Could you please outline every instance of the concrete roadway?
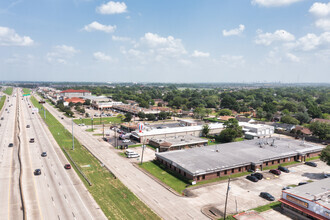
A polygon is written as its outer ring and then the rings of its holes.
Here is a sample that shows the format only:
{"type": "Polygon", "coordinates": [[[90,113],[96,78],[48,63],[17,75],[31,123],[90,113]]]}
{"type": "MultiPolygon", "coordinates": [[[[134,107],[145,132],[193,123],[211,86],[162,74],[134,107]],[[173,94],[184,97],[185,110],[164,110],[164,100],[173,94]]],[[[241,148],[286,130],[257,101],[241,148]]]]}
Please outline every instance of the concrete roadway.
{"type": "Polygon", "coordinates": [[[18,150],[17,146],[18,144],[18,140],[14,135],[15,131],[16,107],[16,98],[11,96],[7,96],[1,115],[4,119],[0,121],[1,125],[0,130],[0,196],[0,215],[2,219],[19,219],[23,218],[21,199],[19,188],[19,173],[18,150]],[[8,147],[9,143],[14,143],[14,147],[8,147]],[[4,111],[7,107],[8,111],[4,111]],[[11,108],[9,106],[12,104],[11,108]]]}
{"type": "MultiPolygon", "coordinates": [[[[136,195],[147,205],[161,217],[164,219],[209,219],[201,213],[201,208],[202,204],[197,200],[191,198],[181,197],[175,195],[156,182],[137,168],[133,166],[131,162],[125,158],[119,156],[116,150],[110,147],[108,143],[99,141],[93,136],[81,128],[77,125],[74,125],[74,136],[95,155],[136,195]]],[[[71,132],[72,120],[66,118],[62,119],[63,113],[58,111],[47,103],[44,106],[71,132]]]]}
{"type": "MultiPolygon", "coordinates": [[[[36,213],[43,219],[106,219],[103,213],[92,198],[83,184],[73,169],[69,170],[64,170],[64,164],[69,163],[61,151],[56,142],[38,114],[32,114],[32,108],[29,108],[27,103],[29,102],[26,97],[22,102],[20,97],[22,113],[22,128],[26,134],[23,139],[27,146],[29,153],[29,159],[30,166],[28,169],[32,172],[36,169],[41,169],[41,175],[31,177],[34,179],[37,198],[37,208],[40,212],[36,213]],[[47,157],[41,157],[41,152],[47,152],[47,157]],[[35,143],[29,143],[30,138],[35,138],[35,143]],[[26,125],[30,125],[30,128],[26,128],[26,125]]],[[[36,207],[31,207],[31,212],[35,212],[36,207]]]]}

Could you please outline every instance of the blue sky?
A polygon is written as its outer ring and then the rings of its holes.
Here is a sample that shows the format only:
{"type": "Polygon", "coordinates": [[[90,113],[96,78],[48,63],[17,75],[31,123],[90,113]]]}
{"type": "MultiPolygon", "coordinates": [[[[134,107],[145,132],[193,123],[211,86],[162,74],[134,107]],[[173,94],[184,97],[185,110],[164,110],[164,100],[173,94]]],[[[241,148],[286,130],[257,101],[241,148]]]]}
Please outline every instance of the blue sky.
{"type": "Polygon", "coordinates": [[[57,81],[145,82],[309,82],[330,82],[330,1],[293,0],[218,0],[160,1],[148,0],[110,1],[88,0],[9,0],[0,2],[0,80],[57,81]]]}

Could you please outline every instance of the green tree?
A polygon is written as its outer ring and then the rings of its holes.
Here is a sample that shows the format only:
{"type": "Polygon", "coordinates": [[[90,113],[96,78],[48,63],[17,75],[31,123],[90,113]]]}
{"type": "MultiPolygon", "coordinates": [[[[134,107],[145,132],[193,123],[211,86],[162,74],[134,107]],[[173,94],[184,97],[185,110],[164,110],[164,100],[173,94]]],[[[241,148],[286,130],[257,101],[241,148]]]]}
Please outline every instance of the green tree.
{"type": "Polygon", "coordinates": [[[209,133],[210,129],[210,128],[208,124],[204,124],[202,130],[202,136],[207,137],[209,133]]]}
{"type": "Polygon", "coordinates": [[[232,111],[228,109],[222,109],[218,111],[217,114],[217,115],[222,116],[230,116],[232,113],[232,111]]]}
{"type": "Polygon", "coordinates": [[[295,116],[296,119],[300,121],[300,124],[308,123],[310,120],[310,118],[308,114],[304,112],[298,112],[295,116]]]}
{"type": "Polygon", "coordinates": [[[323,140],[330,139],[330,124],[318,122],[314,122],[310,124],[309,128],[313,133],[313,135],[315,135],[319,137],[319,138],[323,140]]]}
{"type": "Polygon", "coordinates": [[[124,121],[126,122],[130,122],[132,119],[132,114],[130,113],[126,113],[124,117],[124,121]]]}
{"type": "Polygon", "coordinates": [[[119,115],[115,116],[121,120],[122,120],[126,117],[125,116],[121,114],[117,114],[119,115]]]}
{"type": "Polygon", "coordinates": [[[147,120],[151,121],[156,119],[156,116],[153,114],[146,114],[146,116],[147,120]]]}
{"type": "Polygon", "coordinates": [[[86,99],[84,103],[82,104],[85,105],[90,105],[91,104],[91,100],[90,99],[86,99]]]}
{"type": "Polygon", "coordinates": [[[205,115],[206,113],[207,117],[212,113],[212,109],[208,108],[205,109],[205,115]]]}
{"type": "Polygon", "coordinates": [[[327,147],[323,149],[320,155],[320,159],[324,162],[326,162],[326,164],[330,166],[330,145],[327,146],[327,147]]]}
{"type": "Polygon", "coordinates": [[[231,129],[225,129],[223,130],[222,130],[220,134],[215,137],[216,141],[223,143],[226,143],[234,141],[234,140],[237,136],[237,134],[235,130],[231,129]]]}
{"type": "Polygon", "coordinates": [[[161,120],[165,120],[167,118],[168,114],[167,113],[162,111],[162,112],[159,113],[158,118],[161,120]]]}
{"type": "Polygon", "coordinates": [[[293,117],[289,115],[286,115],[281,118],[281,122],[284,123],[298,125],[299,123],[299,121],[293,117]]]}
{"type": "Polygon", "coordinates": [[[144,120],[146,118],[146,114],[143,112],[141,111],[138,113],[138,117],[142,120],[144,120]]]}

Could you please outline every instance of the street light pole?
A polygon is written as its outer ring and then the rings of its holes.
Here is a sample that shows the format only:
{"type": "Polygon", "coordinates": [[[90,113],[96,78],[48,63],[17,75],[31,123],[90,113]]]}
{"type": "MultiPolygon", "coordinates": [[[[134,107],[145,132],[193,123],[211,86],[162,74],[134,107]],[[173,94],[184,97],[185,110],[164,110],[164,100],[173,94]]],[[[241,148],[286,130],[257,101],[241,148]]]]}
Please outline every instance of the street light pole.
{"type": "Polygon", "coordinates": [[[229,186],[230,182],[230,177],[228,180],[227,192],[226,193],[225,205],[224,216],[224,220],[226,219],[226,214],[227,206],[228,192],[229,194],[230,184],[229,186]]]}
{"type": "Polygon", "coordinates": [[[143,160],[144,150],[146,146],[145,145],[145,140],[142,146],[142,151],[141,162],[141,166],[143,162],[143,160]]]}
{"type": "Polygon", "coordinates": [[[74,150],[74,139],[73,126],[73,117],[72,119],[72,150],[74,150]]]}
{"type": "Polygon", "coordinates": [[[104,122],[103,124],[103,140],[104,138],[104,122]]]}
{"type": "Polygon", "coordinates": [[[93,117],[91,118],[92,128],[92,133],[93,131],[93,117]]]}

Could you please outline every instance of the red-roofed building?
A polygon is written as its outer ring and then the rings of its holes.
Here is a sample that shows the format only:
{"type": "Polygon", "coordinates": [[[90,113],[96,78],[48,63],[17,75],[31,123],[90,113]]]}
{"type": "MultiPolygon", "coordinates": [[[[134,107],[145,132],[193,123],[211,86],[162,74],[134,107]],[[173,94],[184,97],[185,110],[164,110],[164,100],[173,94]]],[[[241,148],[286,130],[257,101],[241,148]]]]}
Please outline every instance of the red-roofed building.
{"type": "Polygon", "coordinates": [[[87,90],[79,90],[69,89],[67,90],[61,91],[60,93],[62,97],[69,97],[67,98],[75,97],[79,97],[90,96],[91,94],[91,92],[87,90]]]}
{"type": "Polygon", "coordinates": [[[85,101],[85,100],[80,98],[74,97],[70,98],[65,99],[65,102],[71,103],[69,102],[76,103],[84,103],[85,101]]]}

